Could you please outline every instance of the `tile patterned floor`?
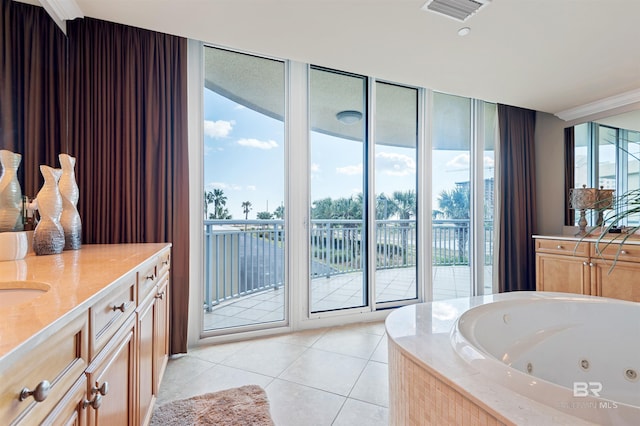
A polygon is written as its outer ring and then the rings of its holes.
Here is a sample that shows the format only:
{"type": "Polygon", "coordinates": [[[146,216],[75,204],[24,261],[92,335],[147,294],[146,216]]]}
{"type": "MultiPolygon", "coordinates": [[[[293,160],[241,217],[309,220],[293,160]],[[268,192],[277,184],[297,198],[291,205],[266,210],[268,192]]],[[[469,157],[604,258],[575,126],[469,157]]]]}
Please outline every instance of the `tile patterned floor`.
{"type": "MultiPolygon", "coordinates": [[[[284,313],[284,291],[282,287],[276,290],[268,290],[223,303],[204,315],[204,330],[217,329],[282,320],[284,313]]],[[[362,303],[362,277],[360,272],[347,274],[312,279],[311,289],[312,305],[316,310],[328,310],[356,306],[362,303]]],[[[376,277],[378,301],[385,301],[414,298],[416,285],[415,268],[399,268],[378,271],[376,277]]],[[[469,267],[457,266],[435,266],[431,269],[433,273],[434,300],[439,300],[469,296],[470,271],[469,267]]],[[[491,266],[485,268],[485,293],[491,293],[491,266]]]]}
{"type": "Polygon", "coordinates": [[[374,322],[304,331],[252,340],[207,346],[191,349],[188,354],[170,360],[159,393],[157,404],[194,395],[250,384],[261,385],[266,391],[269,399],[272,417],[277,426],[338,425],[388,425],[388,413],[387,340],[383,322],[374,322]]]}

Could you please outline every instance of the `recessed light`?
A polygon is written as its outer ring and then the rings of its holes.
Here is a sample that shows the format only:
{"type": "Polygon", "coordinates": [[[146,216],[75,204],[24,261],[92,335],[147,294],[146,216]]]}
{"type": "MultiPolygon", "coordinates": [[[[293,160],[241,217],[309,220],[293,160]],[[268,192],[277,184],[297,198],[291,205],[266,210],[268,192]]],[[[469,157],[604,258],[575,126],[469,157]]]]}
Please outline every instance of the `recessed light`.
{"type": "Polygon", "coordinates": [[[337,112],[336,117],[341,123],[346,124],[352,124],[357,122],[362,119],[362,113],[358,111],[352,110],[346,110],[337,112]]]}
{"type": "Polygon", "coordinates": [[[469,27],[463,27],[458,30],[458,35],[461,36],[465,36],[469,34],[471,30],[469,27]]]}

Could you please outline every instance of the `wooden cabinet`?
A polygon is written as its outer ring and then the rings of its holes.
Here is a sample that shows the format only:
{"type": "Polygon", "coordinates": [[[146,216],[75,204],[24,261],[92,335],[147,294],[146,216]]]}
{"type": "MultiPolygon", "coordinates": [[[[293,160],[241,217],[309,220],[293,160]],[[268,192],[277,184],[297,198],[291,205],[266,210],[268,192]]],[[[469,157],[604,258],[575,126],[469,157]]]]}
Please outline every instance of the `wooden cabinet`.
{"type": "Polygon", "coordinates": [[[158,263],[151,269],[147,269],[139,279],[146,283],[138,295],[142,300],[137,309],[138,325],[138,338],[139,358],[138,365],[139,397],[139,414],[138,423],[143,426],[149,423],[160,386],[160,382],[168,360],[168,324],[169,314],[168,310],[169,284],[169,268],[170,262],[169,251],[160,254],[158,263]],[[155,283],[153,286],[149,285],[149,281],[155,283]]]}
{"type": "Polygon", "coordinates": [[[150,419],[162,376],[168,360],[169,292],[170,246],[165,246],[134,268],[126,267],[116,280],[107,284],[83,305],[73,309],[45,330],[34,336],[24,346],[0,359],[0,425],[76,425],[80,426],[121,425],[147,425],[150,419]]]}
{"type": "Polygon", "coordinates": [[[541,291],[564,292],[600,296],[640,302],[640,282],[637,278],[640,273],[640,245],[630,244],[607,244],[602,242],[598,244],[594,241],[585,241],[561,239],[544,239],[536,238],[536,290],[541,291]]]}

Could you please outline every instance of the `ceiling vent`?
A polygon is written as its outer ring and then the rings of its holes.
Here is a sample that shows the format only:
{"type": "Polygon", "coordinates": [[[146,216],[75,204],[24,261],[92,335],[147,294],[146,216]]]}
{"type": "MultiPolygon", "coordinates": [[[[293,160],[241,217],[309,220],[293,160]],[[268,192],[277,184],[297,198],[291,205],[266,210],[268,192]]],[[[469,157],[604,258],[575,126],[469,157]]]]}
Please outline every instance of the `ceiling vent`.
{"type": "Polygon", "coordinates": [[[464,21],[477,12],[492,0],[429,0],[423,5],[421,9],[426,11],[430,11],[441,14],[460,21],[464,21]]]}

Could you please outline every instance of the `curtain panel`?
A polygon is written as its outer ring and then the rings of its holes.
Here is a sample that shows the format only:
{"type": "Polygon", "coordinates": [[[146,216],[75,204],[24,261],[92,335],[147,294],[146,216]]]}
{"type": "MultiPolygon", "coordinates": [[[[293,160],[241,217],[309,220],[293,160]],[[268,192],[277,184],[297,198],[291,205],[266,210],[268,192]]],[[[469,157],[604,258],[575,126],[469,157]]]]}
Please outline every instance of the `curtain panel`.
{"type": "Polygon", "coordinates": [[[189,252],[187,118],[187,39],[94,19],[86,18],[68,22],[70,94],[69,118],[70,140],[69,153],[77,158],[76,174],[80,193],[78,208],[83,221],[83,239],[85,243],[119,243],[172,242],[170,353],[186,352],[187,345],[189,283],[188,266],[189,252]]]}
{"type": "Polygon", "coordinates": [[[564,224],[568,226],[575,226],[575,217],[574,210],[569,207],[571,207],[569,201],[570,189],[574,187],[575,177],[575,136],[574,127],[572,126],[564,129],[564,150],[565,162],[564,160],[565,170],[564,176],[565,182],[565,210],[564,208],[565,219],[564,224]]]}
{"type": "Polygon", "coordinates": [[[0,19],[0,47],[2,54],[0,62],[0,148],[23,154],[22,162],[17,175],[22,185],[22,194],[34,198],[44,182],[39,169],[33,165],[47,164],[54,166],[58,164],[57,154],[66,152],[67,132],[66,120],[68,99],[67,82],[67,39],[43,8],[9,0],[1,0],[0,19]]]}
{"type": "Polygon", "coordinates": [[[500,196],[498,211],[499,241],[498,264],[499,292],[525,290],[535,290],[535,247],[532,237],[536,230],[536,200],[534,139],[535,133],[536,111],[498,104],[498,116],[500,136],[498,149],[501,173],[497,177],[500,196]]]}

